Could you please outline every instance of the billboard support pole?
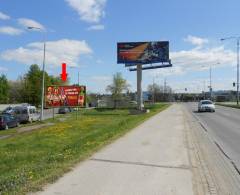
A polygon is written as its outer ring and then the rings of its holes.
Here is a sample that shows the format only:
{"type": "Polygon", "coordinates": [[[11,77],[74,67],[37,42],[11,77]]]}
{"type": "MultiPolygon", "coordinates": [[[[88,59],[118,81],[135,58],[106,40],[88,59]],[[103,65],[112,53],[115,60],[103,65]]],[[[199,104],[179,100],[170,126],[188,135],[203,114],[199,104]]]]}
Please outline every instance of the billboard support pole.
{"type": "Polygon", "coordinates": [[[137,66],[137,97],[138,109],[141,110],[143,109],[143,105],[142,92],[142,66],[143,65],[139,64],[137,66]]]}
{"type": "Polygon", "coordinates": [[[52,113],[52,117],[54,121],[54,119],[55,115],[54,117],[55,111],[54,107],[53,106],[52,113]]]}

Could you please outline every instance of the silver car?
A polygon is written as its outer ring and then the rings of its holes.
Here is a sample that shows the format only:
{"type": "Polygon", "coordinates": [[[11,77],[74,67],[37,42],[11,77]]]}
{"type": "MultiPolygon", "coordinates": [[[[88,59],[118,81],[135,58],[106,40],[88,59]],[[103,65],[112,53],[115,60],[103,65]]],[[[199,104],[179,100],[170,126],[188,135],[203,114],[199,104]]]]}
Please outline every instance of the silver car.
{"type": "Polygon", "coordinates": [[[209,100],[201,100],[198,105],[198,112],[215,112],[215,106],[213,102],[209,100]]]}

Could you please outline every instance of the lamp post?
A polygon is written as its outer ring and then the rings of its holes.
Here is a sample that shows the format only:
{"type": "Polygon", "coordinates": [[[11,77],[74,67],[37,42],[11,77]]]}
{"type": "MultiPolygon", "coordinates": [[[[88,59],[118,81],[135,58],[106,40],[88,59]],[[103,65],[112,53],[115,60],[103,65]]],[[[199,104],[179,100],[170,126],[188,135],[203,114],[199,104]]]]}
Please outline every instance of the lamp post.
{"type": "Polygon", "coordinates": [[[239,105],[239,44],[240,36],[234,36],[232,37],[222,38],[221,41],[232,39],[236,40],[237,44],[237,105],[239,105]]]}
{"type": "MultiPolygon", "coordinates": [[[[80,84],[80,71],[78,70],[77,79],[77,83],[79,87],[80,84]]],[[[71,70],[72,69],[77,69],[78,67],[73,66],[69,66],[71,70]]]]}
{"type": "MultiPolygon", "coordinates": [[[[44,40],[43,51],[43,59],[42,74],[42,84],[41,99],[41,110],[40,119],[42,122],[44,114],[44,112],[43,114],[44,106],[44,99],[45,83],[45,64],[46,54],[45,56],[46,52],[46,38],[44,35],[44,38],[43,42],[44,40]]],[[[26,27],[30,30],[34,30],[34,29],[42,31],[44,30],[38,27],[30,26],[28,27],[26,27]]]]}
{"type": "MultiPolygon", "coordinates": [[[[209,70],[209,86],[210,100],[212,100],[212,66],[214,66],[220,64],[218,61],[217,63],[216,63],[212,65],[210,65],[209,70]]],[[[201,67],[205,67],[207,66],[203,66],[201,67]]]]}

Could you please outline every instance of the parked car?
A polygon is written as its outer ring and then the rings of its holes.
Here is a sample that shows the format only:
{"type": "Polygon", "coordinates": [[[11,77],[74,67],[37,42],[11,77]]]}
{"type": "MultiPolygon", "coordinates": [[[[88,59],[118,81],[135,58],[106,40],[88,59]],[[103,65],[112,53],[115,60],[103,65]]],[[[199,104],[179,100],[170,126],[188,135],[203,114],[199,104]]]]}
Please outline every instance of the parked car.
{"type": "Polygon", "coordinates": [[[59,114],[65,114],[73,111],[72,110],[72,109],[68,107],[60,107],[58,111],[59,114]]]}
{"type": "Polygon", "coordinates": [[[16,117],[10,114],[3,114],[1,115],[0,116],[0,129],[4,129],[6,130],[12,127],[15,127],[19,126],[19,122],[16,117]]]}
{"type": "Polygon", "coordinates": [[[198,105],[198,112],[205,112],[203,111],[207,112],[205,111],[211,112],[215,112],[215,106],[213,102],[209,100],[201,100],[198,105]]]}
{"type": "Polygon", "coordinates": [[[1,112],[4,114],[12,114],[14,111],[12,106],[10,106],[6,108],[1,112]]]}
{"type": "Polygon", "coordinates": [[[14,111],[13,114],[18,120],[21,123],[31,122],[40,120],[40,115],[35,106],[25,105],[21,106],[18,106],[13,108],[14,111]]]}

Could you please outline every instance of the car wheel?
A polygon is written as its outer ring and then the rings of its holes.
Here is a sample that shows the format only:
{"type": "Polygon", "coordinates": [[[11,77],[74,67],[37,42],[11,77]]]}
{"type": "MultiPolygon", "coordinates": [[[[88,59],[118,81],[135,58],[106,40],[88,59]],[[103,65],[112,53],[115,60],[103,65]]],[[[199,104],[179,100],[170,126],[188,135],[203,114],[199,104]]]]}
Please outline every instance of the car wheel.
{"type": "Polygon", "coordinates": [[[8,130],[9,128],[7,124],[5,127],[5,130],[8,130]]]}

